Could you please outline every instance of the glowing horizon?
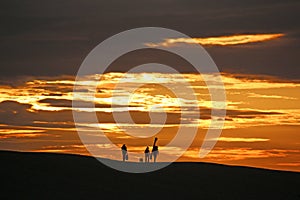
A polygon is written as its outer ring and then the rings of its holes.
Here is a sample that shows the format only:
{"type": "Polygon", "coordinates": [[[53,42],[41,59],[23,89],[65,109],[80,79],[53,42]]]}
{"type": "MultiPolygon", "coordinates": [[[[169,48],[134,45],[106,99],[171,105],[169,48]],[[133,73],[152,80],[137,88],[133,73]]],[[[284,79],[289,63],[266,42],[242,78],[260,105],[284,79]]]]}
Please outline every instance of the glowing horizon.
{"type": "MultiPolygon", "coordinates": [[[[265,167],[275,169],[287,169],[293,171],[300,171],[299,166],[296,161],[300,157],[300,153],[297,149],[300,141],[296,133],[300,124],[300,96],[299,91],[300,83],[296,81],[281,80],[274,77],[255,77],[248,75],[236,75],[222,72],[222,79],[226,88],[227,104],[227,114],[224,129],[214,150],[204,159],[199,159],[198,154],[200,145],[210,123],[211,117],[210,111],[211,107],[210,97],[202,76],[213,79],[211,74],[180,74],[144,73],[129,73],[118,90],[114,91],[115,86],[122,78],[125,73],[108,73],[102,75],[102,79],[99,83],[99,75],[94,75],[78,83],[86,87],[97,85],[98,89],[94,99],[90,103],[84,97],[86,91],[82,91],[82,98],[72,99],[74,80],[61,77],[49,80],[34,79],[17,86],[0,85],[0,141],[3,149],[42,152],[56,152],[89,155],[85,147],[78,138],[71,111],[84,112],[96,111],[99,120],[97,124],[83,123],[78,125],[80,129],[92,135],[96,135],[99,128],[112,139],[117,146],[126,141],[129,151],[142,152],[144,145],[152,145],[152,137],[148,139],[132,140],[133,136],[126,134],[127,132],[146,137],[154,130],[159,130],[159,139],[160,150],[173,154],[181,148],[175,146],[166,148],[165,146],[180,126],[188,133],[191,127],[198,127],[198,132],[194,142],[189,150],[178,161],[202,161],[265,167]],[[192,117],[196,107],[191,107],[190,100],[184,98],[178,99],[166,88],[159,86],[160,83],[167,83],[171,88],[182,82],[181,76],[188,80],[197,97],[197,104],[201,114],[200,119],[192,117]],[[128,109],[135,123],[125,120],[117,125],[112,117],[113,112],[122,113],[128,109]],[[138,82],[146,84],[135,91],[129,104],[122,99],[138,82]],[[165,112],[168,117],[165,124],[159,121],[150,122],[149,112],[155,116],[165,112]],[[72,100],[79,101],[79,107],[72,108],[72,100]],[[182,118],[180,112],[185,112],[188,118],[182,118]],[[88,107],[92,102],[96,108],[88,107]],[[179,109],[181,105],[185,106],[183,110],[179,109]],[[26,145],[28,141],[32,142],[30,146],[26,145]],[[112,99],[113,92],[116,97],[112,99]]],[[[103,144],[109,152],[111,146],[103,144]]]]}

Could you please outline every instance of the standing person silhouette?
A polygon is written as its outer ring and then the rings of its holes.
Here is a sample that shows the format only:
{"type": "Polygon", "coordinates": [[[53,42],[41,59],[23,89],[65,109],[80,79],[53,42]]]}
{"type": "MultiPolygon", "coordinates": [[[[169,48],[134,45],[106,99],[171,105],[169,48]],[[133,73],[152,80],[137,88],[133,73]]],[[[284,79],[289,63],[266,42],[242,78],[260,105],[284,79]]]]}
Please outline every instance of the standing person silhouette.
{"type": "Polygon", "coordinates": [[[153,162],[156,162],[157,157],[159,153],[158,148],[158,146],[156,144],[158,139],[159,138],[155,137],[152,149],[152,151],[151,155],[152,153],[151,157],[153,157],[153,162]]]}
{"type": "Polygon", "coordinates": [[[127,148],[125,144],[123,144],[121,148],[122,153],[122,157],[123,161],[128,160],[128,157],[127,148]]]}
{"type": "Polygon", "coordinates": [[[147,146],[144,152],[145,154],[145,162],[149,162],[150,160],[150,153],[149,146],[147,146]]]}

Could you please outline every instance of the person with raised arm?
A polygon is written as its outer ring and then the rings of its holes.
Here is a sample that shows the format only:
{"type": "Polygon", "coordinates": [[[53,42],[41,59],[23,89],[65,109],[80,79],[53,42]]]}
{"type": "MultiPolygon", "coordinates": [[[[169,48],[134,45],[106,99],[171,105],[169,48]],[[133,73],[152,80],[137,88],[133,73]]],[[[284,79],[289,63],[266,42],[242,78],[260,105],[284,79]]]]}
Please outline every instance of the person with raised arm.
{"type": "Polygon", "coordinates": [[[158,139],[159,138],[155,137],[154,142],[152,147],[151,158],[150,156],[151,160],[153,156],[153,162],[156,162],[158,154],[159,154],[158,147],[156,144],[158,139]]]}

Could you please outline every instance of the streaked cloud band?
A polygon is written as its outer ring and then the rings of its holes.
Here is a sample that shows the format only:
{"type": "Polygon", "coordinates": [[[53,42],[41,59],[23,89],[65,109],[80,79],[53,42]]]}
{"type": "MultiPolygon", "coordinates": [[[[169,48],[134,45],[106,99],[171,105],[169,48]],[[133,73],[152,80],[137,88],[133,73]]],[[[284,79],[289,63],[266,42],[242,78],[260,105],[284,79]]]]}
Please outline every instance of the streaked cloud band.
{"type": "Polygon", "coordinates": [[[181,43],[192,44],[200,44],[206,46],[211,46],[209,45],[218,46],[226,46],[237,45],[253,43],[262,42],[277,39],[284,36],[284,34],[280,33],[276,33],[274,34],[244,34],[238,35],[218,36],[214,37],[196,38],[166,38],[163,42],[159,43],[146,43],[145,45],[149,47],[157,47],[161,46],[168,47],[183,44],[181,43]]]}

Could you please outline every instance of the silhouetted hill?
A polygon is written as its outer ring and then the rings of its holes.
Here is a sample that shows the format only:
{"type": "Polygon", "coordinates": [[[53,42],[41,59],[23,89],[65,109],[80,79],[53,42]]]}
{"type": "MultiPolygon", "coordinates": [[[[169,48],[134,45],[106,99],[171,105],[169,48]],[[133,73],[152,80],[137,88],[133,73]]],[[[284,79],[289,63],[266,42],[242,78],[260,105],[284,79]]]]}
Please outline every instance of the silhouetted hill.
{"type": "Polygon", "coordinates": [[[155,172],[140,174],[133,174],[120,172],[105,166],[92,157],[73,155],[46,153],[24,153],[18,152],[0,151],[1,175],[1,188],[0,199],[114,199],[118,198],[127,199],[160,199],[164,198],[169,199],[232,199],[300,199],[300,173],[268,170],[244,167],[237,167],[214,164],[202,163],[174,163],[165,168],[155,172]]]}

